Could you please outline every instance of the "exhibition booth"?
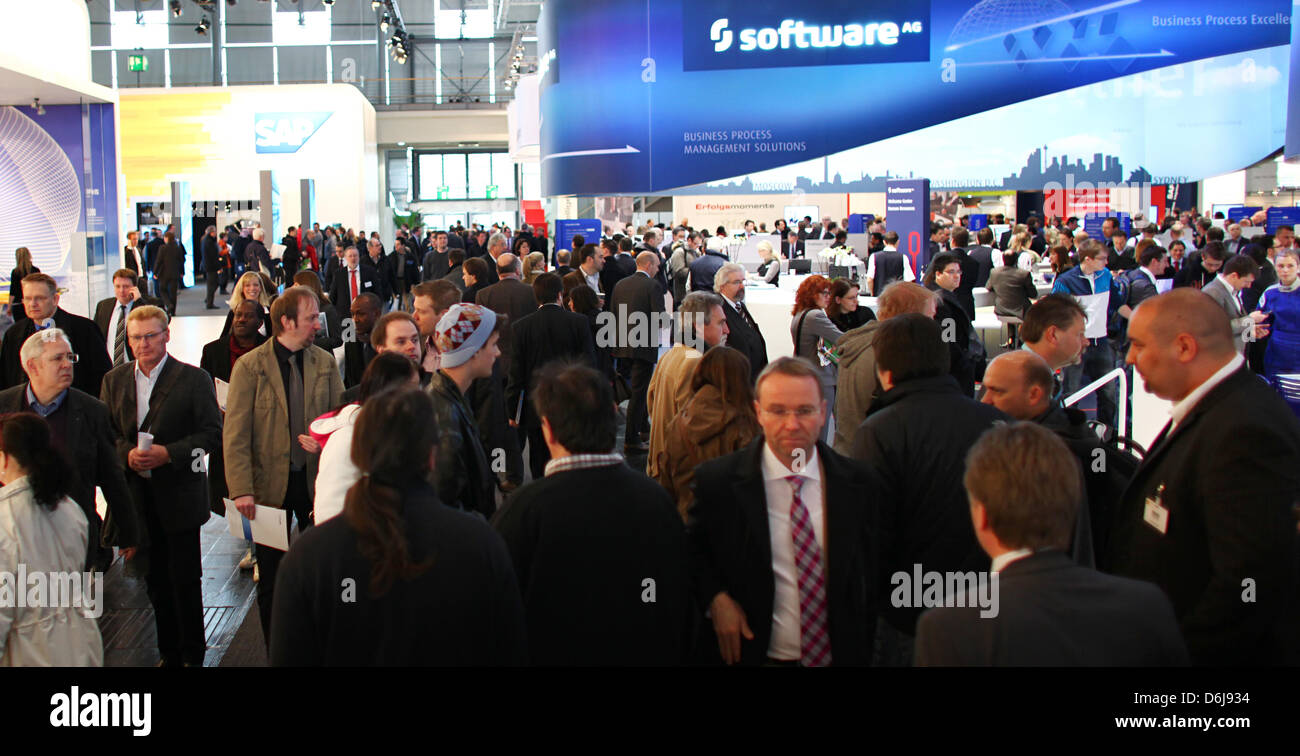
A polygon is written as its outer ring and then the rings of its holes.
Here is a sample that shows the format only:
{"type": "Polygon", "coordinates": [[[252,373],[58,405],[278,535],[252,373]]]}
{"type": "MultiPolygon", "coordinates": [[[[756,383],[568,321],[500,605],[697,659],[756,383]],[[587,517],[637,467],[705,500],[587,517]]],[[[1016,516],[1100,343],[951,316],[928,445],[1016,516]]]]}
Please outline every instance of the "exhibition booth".
{"type": "Polygon", "coordinates": [[[93,303],[112,288],[107,276],[116,265],[119,231],[117,93],[91,81],[88,16],[82,0],[51,0],[41,3],[0,3],[0,103],[0,177],[0,299],[7,302],[10,272],[15,268],[15,249],[28,247],[36,267],[59,281],[62,308],[85,316],[93,303]],[[31,32],[35,25],[56,23],[68,45],[57,55],[50,55],[46,36],[31,32]]]}

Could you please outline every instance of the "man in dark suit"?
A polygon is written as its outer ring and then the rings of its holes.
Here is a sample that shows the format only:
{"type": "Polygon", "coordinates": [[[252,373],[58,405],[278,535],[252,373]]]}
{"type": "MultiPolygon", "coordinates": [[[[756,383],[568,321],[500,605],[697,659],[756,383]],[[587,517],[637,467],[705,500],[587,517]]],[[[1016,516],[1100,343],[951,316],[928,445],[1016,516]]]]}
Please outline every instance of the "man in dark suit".
{"type": "MultiPolygon", "coordinates": [[[[264,342],[267,337],[258,331],[263,321],[261,307],[255,300],[243,300],[233,312],[230,334],[219,337],[203,347],[200,366],[211,378],[229,384],[235,362],[241,357],[264,342]]],[[[221,518],[225,515],[224,499],[228,493],[225,477],[223,448],[219,445],[209,450],[208,470],[209,502],[211,510],[221,518]]],[[[247,568],[241,562],[241,568],[252,569],[252,553],[250,549],[247,556],[248,562],[247,568]]]]}
{"type": "Polygon", "coordinates": [[[1198,290],[1203,288],[1215,279],[1227,256],[1221,242],[1211,242],[1196,254],[1187,256],[1187,261],[1175,278],[1174,288],[1190,287],[1198,290]]]}
{"type": "Polygon", "coordinates": [[[750,363],[752,379],[756,381],[768,361],[765,340],[756,321],[745,307],[745,270],[739,263],[726,263],[719,270],[720,278],[715,274],[715,290],[724,300],[726,304],[723,308],[729,330],[726,344],[744,354],[750,363]]]}
{"type": "Polygon", "coordinates": [[[152,268],[160,296],[170,317],[175,315],[176,304],[185,261],[185,256],[181,247],[177,244],[173,233],[169,230],[165,235],[165,242],[159,249],[152,268]]]}
{"type": "Polygon", "coordinates": [[[623,362],[631,392],[628,406],[625,433],[625,450],[630,453],[645,453],[649,447],[642,435],[648,432],[647,393],[654,366],[658,358],[660,330],[656,314],[665,312],[664,297],[655,278],[660,262],[658,254],[653,252],[643,252],[636,258],[637,270],[635,274],[619,281],[609,298],[609,311],[615,315],[619,336],[611,354],[623,362]]]}
{"type": "Polygon", "coordinates": [[[202,590],[202,568],[199,527],[210,517],[206,473],[202,465],[203,454],[220,448],[223,422],[211,379],[203,370],[170,357],[167,353],[169,334],[167,317],[161,309],[146,305],[128,315],[128,337],[137,356],[133,363],[119,366],[106,375],[101,399],[109,406],[119,462],[124,467],[134,503],[143,515],[149,533],[147,586],[155,617],[161,666],[202,666],[205,653],[202,590]],[[138,434],[152,433],[152,446],[140,449],[138,434]]]}
{"type": "MultiPolygon", "coordinates": [[[[992,246],[993,238],[992,229],[985,227],[976,231],[977,246],[968,249],[968,257],[976,263],[972,283],[973,287],[985,287],[990,273],[993,267],[993,251],[992,246]]],[[[963,283],[968,277],[965,268],[963,268],[963,283]]]]}
{"type": "Polygon", "coordinates": [[[201,251],[206,283],[206,290],[205,309],[218,309],[213,300],[218,287],[222,264],[217,237],[217,229],[215,225],[211,225],[206,228],[205,234],[201,242],[201,251]]]}
{"type": "Polygon", "coordinates": [[[362,261],[371,268],[374,281],[373,293],[380,298],[386,311],[395,290],[395,274],[392,268],[391,256],[384,252],[382,244],[377,237],[373,237],[368,243],[368,256],[362,261]]]}
{"type": "MultiPolygon", "coordinates": [[[[981,434],[1006,415],[965,395],[949,373],[950,353],[937,321],[916,312],[884,320],[877,329],[874,344],[876,371],[882,393],[854,436],[853,457],[867,464],[878,480],[882,531],[897,534],[882,555],[884,575],[912,571],[917,564],[923,572],[962,572],[987,569],[988,561],[973,537],[966,498],[959,478],[952,473],[981,434]]],[[[912,638],[921,608],[907,604],[886,609],[883,617],[890,627],[882,638],[879,661],[886,666],[910,664],[912,638]]]]}
{"type": "Polygon", "coordinates": [[[518,431],[509,424],[517,416],[517,406],[507,406],[505,398],[506,378],[510,374],[513,349],[512,331],[508,326],[531,314],[537,309],[538,303],[532,288],[520,280],[519,267],[521,262],[515,254],[504,252],[494,260],[498,282],[478,291],[474,302],[506,317],[507,327],[500,338],[501,357],[493,364],[492,376],[476,380],[471,391],[471,402],[475,408],[478,425],[485,448],[503,449],[507,468],[505,485],[508,490],[523,482],[523,461],[518,431]]]}
{"type": "Polygon", "coordinates": [[[1048,429],[1024,422],[992,429],[979,439],[967,459],[964,479],[975,536],[999,577],[996,600],[986,601],[991,595],[968,586],[963,603],[928,610],[917,623],[916,666],[1178,666],[1187,664],[1187,654],[1168,599],[1150,583],[1106,575],[1075,563],[1064,553],[1070,541],[1082,489],[1079,469],[1066,445],[1048,429]]]}
{"type": "Polygon", "coordinates": [[[539,371],[551,361],[578,362],[594,369],[596,363],[594,345],[587,317],[565,310],[561,305],[563,285],[558,275],[544,272],[534,280],[532,287],[536,301],[541,304],[535,311],[512,323],[512,353],[507,374],[506,407],[511,414],[511,421],[528,443],[530,469],[534,480],[541,480],[550,457],[534,401],[539,371]]]}
{"type": "Polygon", "coordinates": [[[363,292],[351,303],[352,338],[344,340],[343,384],[347,388],[358,386],[368,364],[377,354],[371,342],[371,331],[382,313],[382,305],[377,296],[369,292],[363,292]]]}
{"type": "Polygon", "coordinates": [[[447,273],[440,279],[449,283],[454,286],[463,294],[466,288],[463,275],[464,270],[463,266],[465,258],[465,251],[459,249],[453,248],[448,250],[447,256],[450,268],[447,273]]]}
{"type": "Polygon", "coordinates": [[[967,248],[969,241],[969,231],[963,227],[957,227],[951,231],[952,254],[957,257],[961,270],[961,279],[953,293],[961,304],[969,319],[973,321],[975,317],[975,307],[973,293],[980,270],[980,264],[969,255],[967,248]]]}
{"type": "MultiPolygon", "coordinates": [[[[146,267],[145,273],[146,277],[153,272],[157,258],[159,249],[163,246],[164,242],[161,233],[157,228],[153,228],[150,233],[151,237],[144,247],[144,263],[146,267]]],[[[154,291],[158,292],[156,279],[154,291]]]]}
{"type": "Polygon", "coordinates": [[[1170,597],[1194,665],[1294,664],[1297,660],[1294,618],[1296,523],[1293,508],[1300,495],[1300,425],[1279,394],[1252,374],[1237,351],[1227,316],[1210,297],[1200,292],[1178,289],[1143,302],[1130,321],[1127,363],[1135,365],[1150,393],[1173,402],[1172,419],[1150,447],[1119,504],[1111,563],[1115,573],[1154,582],[1170,597]]]}
{"type": "MultiPolygon", "coordinates": [[[[610,382],[587,365],[552,363],[541,370],[533,397],[551,460],[545,467],[545,475],[520,489],[497,519],[497,527],[509,548],[527,608],[529,645],[532,663],[540,665],[678,665],[685,662],[693,609],[685,531],[671,499],[664,489],[612,452],[618,428],[610,382]],[[617,491],[617,506],[606,497],[592,493],[617,491]],[[641,593],[624,594],[628,585],[640,587],[641,593]]],[[[537,318],[550,309],[549,303],[529,319],[537,318]]]]}
{"type": "Polygon", "coordinates": [[[126,335],[126,319],[133,308],[147,305],[160,306],[162,301],[142,295],[137,286],[138,276],[128,268],[118,269],[113,275],[114,296],[100,301],[96,307],[94,321],[102,335],[114,366],[122,364],[135,358],[126,335]]]}
{"type": "Polygon", "coordinates": [[[557,263],[553,272],[562,279],[566,275],[573,270],[570,264],[572,257],[571,251],[562,249],[556,251],[555,255],[557,263]]]}
{"type": "Polygon", "coordinates": [[[103,403],[73,386],[73,364],[69,361],[73,350],[63,331],[53,327],[28,337],[22,346],[23,366],[30,380],[0,392],[0,412],[33,412],[43,417],[49,425],[54,446],[63,452],[75,476],[69,488],[69,496],[81,506],[88,523],[87,567],[106,571],[112,560],[112,545],[121,547],[124,558],[131,558],[141,541],[143,525],[130,497],[120,464],[114,451],[114,438],[107,409],[103,403]],[[108,507],[106,520],[101,522],[96,510],[95,486],[103,490],[108,507]]]}
{"type": "Polygon", "coordinates": [[[770,364],[758,381],[756,406],[763,435],[742,450],[700,465],[695,471],[695,502],[688,516],[690,564],[699,603],[710,610],[712,627],[707,626],[697,644],[710,661],[744,665],[865,666],[870,662],[875,621],[874,606],[881,585],[875,480],[867,469],[817,441],[828,411],[817,372],[805,361],[784,356],[770,364]]]}
{"type": "Polygon", "coordinates": [[[67,336],[78,359],[74,366],[73,387],[93,397],[99,395],[102,377],[112,367],[104,335],[92,320],[67,312],[59,307],[59,296],[55,280],[46,274],[38,273],[26,277],[22,282],[23,296],[27,317],[16,322],[5,331],[0,349],[0,388],[9,388],[26,382],[20,350],[26,339],[36,331],[56,326],[67,336]]]}
{"type": "Polygon", "coordinates": [[[381,290],[376,281],[376,274],[373,268],[360,262],[359,251],[351,246],[344,251],[344,265],[335,274],[328,292],[330,303],[340,312],[350,310],[354,299],[364,293],[369,293],[379,298],[381,290]]]}
{"type": "Polygon", "coordinates": [[[600,279],[601,289],[606,293],[605,304],[605,309],[610,310],[611,296],[616,285],[622,280],[635,274],[637,269],[636,259],[631,255],[632,245],[632,239],[625,237],[616,241],[611,239],[600,241],[605,255],[604,265],[600,271],[600,279]]]}
{"type": "Polygon", "coordinates": [[[803,241],[799,239],[798,232],[791,231],[786,234],[786,238],[782,240],[781,254],[784,259],[799,259],[805,257],[805,245],[803,241]]]}

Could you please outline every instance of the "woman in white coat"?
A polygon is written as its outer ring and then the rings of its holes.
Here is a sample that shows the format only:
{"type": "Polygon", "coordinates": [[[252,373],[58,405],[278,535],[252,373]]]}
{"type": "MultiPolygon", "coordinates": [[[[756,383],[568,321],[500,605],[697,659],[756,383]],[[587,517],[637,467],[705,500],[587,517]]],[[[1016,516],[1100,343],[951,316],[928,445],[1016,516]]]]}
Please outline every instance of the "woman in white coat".
{"type": "Polygon", "coordinates": [[[313,522],[318,525],[341,513],[347,492],[361,477],[360,471],[352,461],[351,448],[354,428],[361,405],[370,397],[398,384],[419,387],[419,371],[411,361],[397,352],[386,352],[375,357],[366,368],[358,388],[358,402],[347,404],[314,420],[309,427],[309,432],[322,447],[319,469],[315,484],[314,509],[313,522]]]}
{"type": "Polygon", "coordinates": [[[97,586],[82,582],[81,607],[72,606],[68,596],[56,596],[55,584],[90,580],[90,576],[83,572],[88,546],[88,522],[80,506],[66,495],[73,474],[62,454],[52,448],[49,428],[45,420],[35,414],[25,413],[0,416],[0,535],[0,572],[13,576],[26,575],[26,585],[14,585],[14,590],[26,592],[37,575],[48,583],[43,606],[18,606],[15,600],[0,600],[0,666],[103,666],[102,639],[94,616],[103,598],[97,586]]]}

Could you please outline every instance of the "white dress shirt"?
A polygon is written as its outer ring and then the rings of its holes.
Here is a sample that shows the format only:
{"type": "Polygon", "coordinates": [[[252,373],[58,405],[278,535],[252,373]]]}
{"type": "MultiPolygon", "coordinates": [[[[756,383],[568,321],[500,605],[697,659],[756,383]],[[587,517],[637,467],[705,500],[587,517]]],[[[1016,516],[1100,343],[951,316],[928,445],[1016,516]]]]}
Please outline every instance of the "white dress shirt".
{"type": "Polygon", "coordinates": [[[769,525],[774,578],[774,595],[771,638],[768,650],[768,657],[783,660],[797,660],[802,657],[800,596],[798,586],[790,511],[793,499],[793,489],[786,477],[798,474],[804,478],[800,491],[800,498],[808,512],[817,544],[822,550],[823,571],[825,566],[823,522],[824,498],[820,461],[815,446],[804,469],[797,474],[784,466],[768,446],[764,444],[762,466],[769,525]]]}
{"type": "Polygon", "coordinates": [[[992,560],[990,571],[994,573],[1001,572],[1010,564],[1032,554],[1032,550],[1027,548],[1010,551],[1002,554],[992,560]]]}
{"type": "MultiPolygon", "coordinates": [[[[903,259],[904,274],[903,281],[912,282],[916,281],[912,270],[910,260],[908,255],[904,254],[903,259]]],[[[875,276],[875,254],[871,254],[868,258],[865,274],[865,279],[869,281],[873,281],[875,276]]],[[[886,245],[881,251],[897,251],[895,247],[886,245]]],[[[877,297],[882,292],[876,292],[877,297]]]]}
{"type": "Polygon", "coordinates": [[[134,361],[134,372],[136,389],[137,411],[137,430],[142,425],[149,408],[149,403],[153,389],[168,358],[166,353],[154,369],[151,375],[145,376],[138,360],[134,361]]]}
{"type": "Polygon", "coordinates": [[[1199,402],[1208,393],[1244,364],[1244,359],[1241,354],[1234,354],[1231,360],[1218,370],[1204,382],[1171,407],[1172,424],[1169,429],[1171,433],[1186,416],[1199,402]]]}
{"type": "MultiPolygon", "coordinates": [[[[107,331],[106,345],[108,354],[111,360],[114,354],[115,340],[117,325],[122,316],[122,303],[114,299],[114,305],[108,326],[107,331]]],[[[126,313],[129,314],[133,307],[134,301],[126,304],[126,313]]]]}

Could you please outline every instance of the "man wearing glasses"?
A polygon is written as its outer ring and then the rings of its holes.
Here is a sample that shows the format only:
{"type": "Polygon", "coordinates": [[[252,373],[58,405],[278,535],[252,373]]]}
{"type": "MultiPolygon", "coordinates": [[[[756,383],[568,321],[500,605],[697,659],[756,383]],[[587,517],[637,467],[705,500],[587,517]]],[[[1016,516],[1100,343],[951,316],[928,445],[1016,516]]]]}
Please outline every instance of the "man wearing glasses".
{"type": "Polygon", "coordinates": [[[877,571],[880,552],[876,492],[880,487],[868,469],[817,440],[828,412],[820,376],[810,363],[800,358],[782,357],[769,364],[758,378],[755,408],[764,434],[744,449],[700,465],[695,472],[696,501],[689,514],[690,565],[698,598],[709,610],[713,638],[701,638],[699,645],[715,662],[753,666],[866,666],[871,658],[875,621],[873,606],[882,582],[877,571]]]}
{"type": "Polygon", "coordinates": [[[205,652],[201,582],[202,571],[199,529],[209,517],[207,476],[204,455],[222,444],[222,419],[212,380],[205,371],[167,355],[169,338],[168,317],[162,309],[148,304],[129,311],[125,330],[136,360],[114,368],[104,377],[102,399],[109,407],[119,468],[124,467],[132,498],[142,516],[149,535],[147,586],[155,617],[161,666],[202,666],[205,652]]]}
{"type": "Polygon", "coordinates": [[[79,358],[73,371],[72,386],[93,397],[99,396],[102,378],[112,367],[104,336],[92,320],[67,312],[59,307],[59,296],[55,279],[43,273],[34,273],[22,279],[23,301],[27,317],[16,322],[4,334],[3,343],[0,347],[0,388],[9,388],[25,383],[24,367],[26,362],[20,358],[20,349],[28,337],[35,333],[51,328],[58,328],[64,333],[79,358]]]}
{"type": "MultiPolygon", "coordinates": [[[[106,571],[113,558],[112,545],[119,545],[125,558],[131,559],[139,542],[139,518],[128,491],[122,468],[114,450],[114,439],[108,408],[98,399],[74,387],[74,368],[82,364],[63,330],[54,326],[28,336],[18,350],[27,381],[0,392],[0,413],[31,412],[42,416],[49,425],[54,446],[63,452],[76,477],[69,494],[82,508],[88,523],[87,567],[106,571]],[[95,486],[102,488],[107,504],[107,526],[102,525],[96,510],[95,486]],[[105,548],[101,548],[101,532],[105,533],[103,540],[105,548]]],[[[5,347],[14,337],[15,325],[5,335],[5,347]]]]}

